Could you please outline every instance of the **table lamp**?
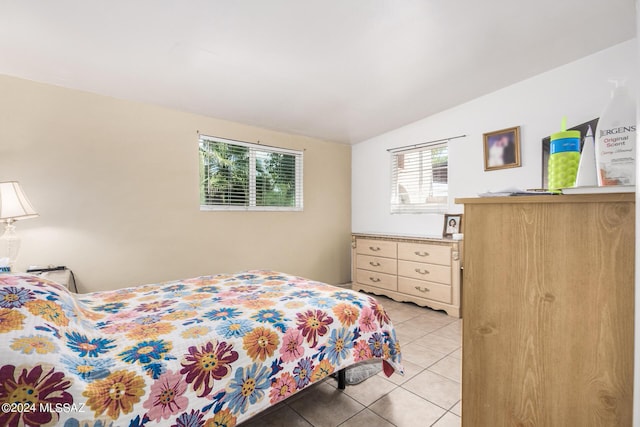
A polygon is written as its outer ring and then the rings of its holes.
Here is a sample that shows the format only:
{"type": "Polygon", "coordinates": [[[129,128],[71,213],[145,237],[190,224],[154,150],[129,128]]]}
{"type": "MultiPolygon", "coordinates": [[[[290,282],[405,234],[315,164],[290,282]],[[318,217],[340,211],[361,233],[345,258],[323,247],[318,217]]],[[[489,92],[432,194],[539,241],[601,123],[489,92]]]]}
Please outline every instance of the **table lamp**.
{"type": "Polygon", "coordinates": [[[0,222],[5,223],[5,229],[4,233],[0,238],[0,247],[2,250],[0,257],[9,257],[9,267],[13,269],[20,247],[20,239],[15,230],[14,222],[18,220],[33,218],[39,216],[31,205],[18,182],[12,181],[10,182],[0,182],[0,222]]]}

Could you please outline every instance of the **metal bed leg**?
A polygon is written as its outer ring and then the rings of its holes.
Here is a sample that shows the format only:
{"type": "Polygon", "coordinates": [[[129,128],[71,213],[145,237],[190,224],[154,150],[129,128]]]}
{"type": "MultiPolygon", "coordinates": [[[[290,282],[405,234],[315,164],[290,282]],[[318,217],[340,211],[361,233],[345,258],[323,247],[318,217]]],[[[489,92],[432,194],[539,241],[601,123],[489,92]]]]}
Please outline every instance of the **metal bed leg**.
{"type": "Polygon", "coordinates": [[[346,388],[346,373],[345,369],[342,369],[338,371],[338,389],[343,390],[346,388]]]}

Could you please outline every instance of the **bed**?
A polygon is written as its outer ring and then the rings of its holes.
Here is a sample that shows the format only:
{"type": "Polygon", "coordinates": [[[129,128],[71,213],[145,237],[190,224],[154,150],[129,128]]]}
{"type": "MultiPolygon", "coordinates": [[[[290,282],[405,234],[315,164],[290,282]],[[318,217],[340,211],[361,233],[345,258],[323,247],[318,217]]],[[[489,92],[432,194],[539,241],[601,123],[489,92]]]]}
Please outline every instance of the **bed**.
{"type": "Polygon", "coordinates": [[[89,294],[73,294],[61,285],[27,274],[0,274],[0,425],[5,426],[173,426],[233,426],[300,391],[352,365],[374,359],[381,359],[386,374],[402,373],[400,348],[393,325],[383,307],[372,296],[273,271],[250,271],[231,275],[216,275],[89,294]]]}

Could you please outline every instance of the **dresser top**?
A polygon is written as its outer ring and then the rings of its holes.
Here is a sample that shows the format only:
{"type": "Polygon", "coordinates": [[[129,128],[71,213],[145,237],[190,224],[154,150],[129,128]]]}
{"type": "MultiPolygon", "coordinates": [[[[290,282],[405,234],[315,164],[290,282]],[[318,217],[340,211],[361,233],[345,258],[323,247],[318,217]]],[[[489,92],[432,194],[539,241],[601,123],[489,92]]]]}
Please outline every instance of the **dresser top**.
{"type": "Polygon", "coordinates": [[[635,193],[608,193],[606,194],[587,194],[565,195],[544,195],[522,196],[490,197],[460,198],[455,199],[455,204],[510,204],[533,203],[596,203],[627,202],[635,202],[635,193]]]}
{"type": "Polygon", "coordinates": [[[455,243],[460,242],[457,240],[424,236],[403,234],[385,233],[370,233],[352,233],[352,236],[360,238],[375,239],[389,239],[407,241],[418,241],[422,242],[443,243],[455,243]]]}

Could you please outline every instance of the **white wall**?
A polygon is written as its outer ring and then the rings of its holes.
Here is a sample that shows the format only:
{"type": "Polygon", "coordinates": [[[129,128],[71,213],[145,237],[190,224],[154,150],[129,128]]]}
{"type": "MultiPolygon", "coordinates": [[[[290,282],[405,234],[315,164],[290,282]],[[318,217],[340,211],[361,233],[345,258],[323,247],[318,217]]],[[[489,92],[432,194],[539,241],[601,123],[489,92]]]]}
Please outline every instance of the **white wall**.
{"type": "Polygon", "coordinates": [[[389,210],[390,186],[390,159],[386,149],[465,134],[465,138],[452,140],[450,144],[449,175],[450,187],[449,212],[462,212],[462,207],[454,204],[454,198],[473,196],[480,192],[501,190],[508,187],[527,188],[539,188],[541,184],[541,140],[559,129],[562,116],[567,115],[569,125],[576,125],[598,117],[609,99],[611,86],[607,79],[635,76],[638,72],[635,60],[637,56],[636,38],[461,105],[353,146],[352,153],[352,231],[357,232],[382,232],[434,236],[442,236],[442,215],[390,215],[389,210]],[[483,133],[514,126],[521,126],[521,155],[522,167],[497,171],[485,172],[483,157],[483,133]]]}

